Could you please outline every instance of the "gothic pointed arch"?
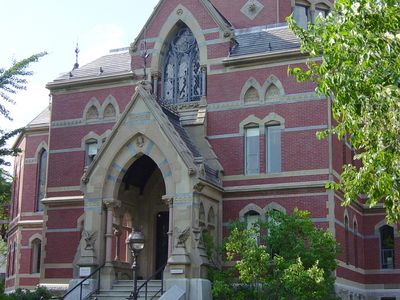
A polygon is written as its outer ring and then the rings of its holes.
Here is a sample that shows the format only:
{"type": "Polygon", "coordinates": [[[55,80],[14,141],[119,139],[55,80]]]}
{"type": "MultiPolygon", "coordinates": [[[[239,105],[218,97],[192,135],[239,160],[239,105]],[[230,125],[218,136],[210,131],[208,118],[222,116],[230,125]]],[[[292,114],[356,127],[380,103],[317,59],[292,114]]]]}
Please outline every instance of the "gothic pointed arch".
{"type": "Polygon", "coordinates": [[[165,43],[162,64],[161,79],[162,89],[161,100],[167,104],[174,104],[200,100],[203,92],[203,80],[200,62],[198,43],[193,33],[186,24],[179,22],[176,26],[175,32],[171,36],[165,43]]]}
{"type": "Polygon", "coordinates": [[[97,120],[100,116],[101,106],[99,102],[96,98],[92,98],[87,104],[83,112],[83,117],[86,121],[90,121],[97,120]]]}
{"type": "Polygon", "coordinates": [[[246,218],[246,215],[251,214],[258,214],[261,220],[265,220],[265,210],[261,208],[257,205],[253,203],[251,203],[247,205],[242,209],[241,209],[239,213],[239,217],[240,221],[244,222],[246,218]]]}
{"type": "Polygon", "coordinates": [[[275,202],[272,202],[268,204],[264,207],[264,211],[267,212],[273,210],[279,211],[283,213],[284,214],[286,214],[287,213],[286,208],[285,208],[281,205],[275,202]]]}
{"type": "Polygon", "coordinates": [[[256,103],[260,101],[260,95],[261,87],[257,80],[252,77],[245,82],[245,83],[242,88],[241,95],[240,93],[240,98],[241,102],[245,104],[249,104],[256,103]]]}
{"type": "Polygon", "coordinates": [[[199,64],[203,66],[207,65],[207,57],[208,59],[206,40],[201,27],[197,20],[190,11],[186,7],[181,4],[179,4],[171,13],[165,22],[159,33],[158,39],[155,43],[152,53],[151,68],[152,73],[162,72],[163,63],[163,59],[165,52],[166,48],[165,46],[167,42],[171,40],[172,36],[174,36],[179,28],[184,24],[193,34],[196,40],[198,46],[199,54],[199,64]]]}
{"type": "Polygon", "coordinates": [[[119,108],[118,103],[115,98],[111,95],[110,95],[108,96],[107,96],[102,105],[102,117],[104,118],[111,119],[115,118],[119,116],[120,112],[119,108]]]}
{"type": "Polygon", "coordinates": [[[270,75],[263,85],[265,100],[273,100],[278,97],[285,95],[285,92],[282,84],[278,78],[274,75],[270,75]]]}

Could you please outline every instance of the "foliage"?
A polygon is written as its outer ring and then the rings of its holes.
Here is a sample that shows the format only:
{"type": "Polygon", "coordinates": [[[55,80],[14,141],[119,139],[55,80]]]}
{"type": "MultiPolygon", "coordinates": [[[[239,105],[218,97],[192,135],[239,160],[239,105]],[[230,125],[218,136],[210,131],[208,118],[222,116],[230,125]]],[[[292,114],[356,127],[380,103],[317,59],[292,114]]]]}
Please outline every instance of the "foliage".
{"type": "Polygon", "coordinates": [[[289,26],[301,40],[301,50],[311,55],[305,70],[297,67],[289,70],[299,81],[313,80],[316,84],[316,91],[332,100],[332,114],[337,123],[333,129],[320,133],[318,137],[325,137],[329,134],[337,134],[339,138],[347,137],[356,154],[355,159],[360,162],[361,167],[346,165],[343,170],[340,181],[326,186],[344,191],[345,205],[349,203],[361,195],[365,195],[370,206],[383,202],[387,212],[387,220],[398,223],[400,216],[400,145],[399,141],[400,125],[400,49],[400,0],[336,0],[332,12],[325,18],[318,18],[315,25],[309,25],[308,29],[304,30],[298,26],[292,17],[288,18],[289,26]]]}
{"type": "MultiPolygon", "coordinates": [[[[27,82],[27,77],[31,76],[34,73],[28,69],[31,63],[36,62],[42,57],[48,53],[45,52],[40,52],[20,61],[14,61],[12,66],[9,68],[0,68],[0,99],[4,101],[0,101],[0,116],[12,121],[9,111],[6,106],[6,103],[14,104],[15,102],[12,97],[14,95],[21,90],[26,90],[27,82]]],[[[13,137],[22,132],[22,129],[18,129],[7,132],[0,128],[0,219],[2,220],[7,219],[8,210],[7,209],[9,201],[11,197],[11,184],[12,178],[5,168],[5,167],[10,166],[10,162],[6,161],[6,157],[11,156],[15,156],[19,153],[19,149],[13,148],[7,148],[7,142],[13,137]]]]}
{"type": "Polygon", "coordinates": [[[5,295],[4,293],[0,294],[0,300],[47,300],[51,298],[52,296],[49,290],[48,290],[44,287],[37,287],[35,291],[32,292],[28,290],[22,289],[18,289],[13,293],[5,295]]]}
{"type": "Polygon", "coordinates": [[[213,296],[217,299],[332,299],[331,294],[333,290],[334,280],[333,272],[336,267],[336,257],[338,253],[339,246],[330,233],[324,230],[315,228],[311,220],[309,212],[295,209],[290,216],[277,211],[272,211],[267,214],[267,221],[261,222],[249,229],[246,228],[246,224],[236,221],[230,225],[230,233],[224,245],[227,262],[236,262],[235,266],[222,269],[213,268],[210,273],[210,278],[213,283],[213,296]]]}

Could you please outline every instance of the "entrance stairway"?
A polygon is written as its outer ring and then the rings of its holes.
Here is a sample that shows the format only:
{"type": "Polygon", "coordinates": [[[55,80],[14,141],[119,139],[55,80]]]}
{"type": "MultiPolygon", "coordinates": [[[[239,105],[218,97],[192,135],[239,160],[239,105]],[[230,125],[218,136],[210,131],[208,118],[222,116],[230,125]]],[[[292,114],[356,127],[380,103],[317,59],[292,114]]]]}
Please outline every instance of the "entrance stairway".
{"type": "MultiPolygon", "coordinates": [[[[111,289],[107,290],[101,290],[92,296],[91,299],[106,300],[116,300],[127,299],[133,289],[133,280],[119,280],[114,283],[111,289]]],[[[150,280],[147,285],[147,298],[146,295],[146,287],[144,286],[140,289],[138,300],[158,300],[161,296],[161,289],[162,287],[161,280],[150,280]]],[[[139,287],[146,281],[143,280],[138,280],[137,286],[139,287]]]]}

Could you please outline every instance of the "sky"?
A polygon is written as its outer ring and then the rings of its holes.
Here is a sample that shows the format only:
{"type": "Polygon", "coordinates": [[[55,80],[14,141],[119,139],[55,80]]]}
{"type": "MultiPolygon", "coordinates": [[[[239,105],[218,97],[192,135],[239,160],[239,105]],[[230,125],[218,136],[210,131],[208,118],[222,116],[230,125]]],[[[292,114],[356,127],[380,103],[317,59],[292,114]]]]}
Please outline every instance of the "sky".
{"type": "Polygon", "coordinates": [[[0,25],[1,30],[0,67],[9,67],[14,59],[20,60],[38,52],[47,51],[47,55],[31,66],[34,75],[29,78],[29,83],[26,91],[22,91],[13,97],[17,104],[7,106],[11,112],[12,123],[0,117],[0,128],[8,130],[24,126],[36,117],[49,104],[49,91],[44,87],[47,83],[57,78],[60,74],[71,70],[75,62],[75,48],[78,41],[80,51],[79,56],[79,62],[81,66],[109,52],[110,49],[128,47],[138,34],[158,2],[158,0],[51,0],[0,0],[0,25]]]}

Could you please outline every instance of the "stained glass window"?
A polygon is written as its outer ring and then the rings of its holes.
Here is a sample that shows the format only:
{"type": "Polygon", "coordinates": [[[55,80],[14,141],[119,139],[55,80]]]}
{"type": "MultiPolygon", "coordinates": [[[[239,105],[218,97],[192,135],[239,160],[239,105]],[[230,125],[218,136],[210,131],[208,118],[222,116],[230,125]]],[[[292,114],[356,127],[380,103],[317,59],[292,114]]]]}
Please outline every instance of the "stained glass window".
{"type": "Polygon", "coordinates": [[[202,78],[201,69],[199,61],[199,49],[195,37],[188,27],[181,27],[169,43],[164,59],[162,86],[162,100],[168,104],[173,104],[199,100],[202,95],[202,78]]]}

